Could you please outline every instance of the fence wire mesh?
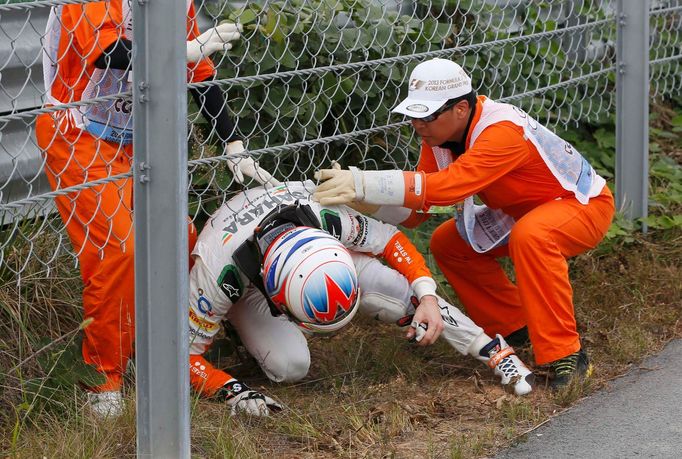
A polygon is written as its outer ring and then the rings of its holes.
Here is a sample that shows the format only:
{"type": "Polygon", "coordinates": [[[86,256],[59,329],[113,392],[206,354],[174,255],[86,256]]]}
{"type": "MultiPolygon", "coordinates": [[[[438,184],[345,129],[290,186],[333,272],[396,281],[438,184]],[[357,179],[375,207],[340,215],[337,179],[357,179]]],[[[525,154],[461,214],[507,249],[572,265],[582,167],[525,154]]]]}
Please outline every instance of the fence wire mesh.
{"type": "MultiPolygon", "coordinates": [[[[410,70],[420,61],[435,57],[455,58],[471,74],[478,92],[499,100],[516,102],[553,126],[602,118],[614,110],[613,88],[615,35],[614,7],[611,2],[587,3],[580,1],[542,2],[514,1],[404,2],[340,1],[279,2],[249,3],[235,9],[221,2],[204,2],[205,9],[215,22],[226,19],[244,24],[244,40],[218,61],[219,75],[213,83],[221,87],[237,120],[240,135],[248,141],[250,152],[280,179],[310,177],[313,170],[338,158],[342,164],[356,164],[369,169],[384,167],[410,168],[417,162],[415,140],[402,118],[389,114],[405,92],[410,70]]],[[[193,209],[209,212],[221,202],[231,183],[217,161],[211,166],[200,160],[217,154],[210,136],[191,131],[193,159],[190,170],[194,192],[193,209]]],[[[195,114],[193,126],[201,126],[199,114],[195,114]]]]}
{"type": "MultiPolygon", "coordinates": [[[[615,47],[617,18],[615,0],[432,0],[428,2],[363,0],[297,0],[240,2],[205,0],[194,2],[197,28],[202,32],[226,20],[243,24],[242,37],[229,52],[213,54],[216,78],[206,81],[199,68],[190,68],[189,88],[219,87],[248,152],[279,180],[302,180],[333,160],[367,169],[414,167],[418,158],[417,142],[407,121],[389,112],[405,94],[411,69],[426,58],[441,57],[456,60],[470,73],[478,93],[518,105],[554,129],[612,117],[615,110],[615,47]]],[[[76,30],[97,29],[101,24],[81,12],[97,4],[107,19],[118,23],[110,42],[129,35],[129,2],[97,2],[86,0],[0,1],[0,274],[4,335],[0,362],[7,377],[4,388],[18,388],[17,381],[42,374],[38,367],[18,376],[18,370],[42,344],[41,339],[72,339],[81,315],[80,277],[77,271],[108,258],[124,260],[122,267],[132,266],[131,145],[105,140],[108,133],[128,134],[131,94],[127,68],[120,69],[107,85],[86,89],[87,82],[101,77],[95,62],[105,54],[102,43],[73,37],[76,30]],[[96,130],[82,131],[83,119],[102,109],[96,130]],[[85,137],[93,147],[80,148],[85,137]]],[[[189,139],[190,217],[198,223],[242,188],[231,175],[222,146],[201,113],[203,108],[190,100],[189,139]]],[[[651,1],[651,96],[678,94],[682,84],[681,59],[682,1],[651,1]]],[[[87,285],[92,272],[81,272],[87,285]]]]}

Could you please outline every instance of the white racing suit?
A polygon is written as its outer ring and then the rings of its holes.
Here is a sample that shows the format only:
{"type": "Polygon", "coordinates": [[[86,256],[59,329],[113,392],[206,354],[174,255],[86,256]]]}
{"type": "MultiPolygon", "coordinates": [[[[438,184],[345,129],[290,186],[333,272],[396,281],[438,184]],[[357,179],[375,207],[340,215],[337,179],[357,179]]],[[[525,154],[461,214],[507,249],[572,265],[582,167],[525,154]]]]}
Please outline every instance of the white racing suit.
{"type": "MultiPolygon", "coordinates": [[[[360,291],[360,312],[385,322],[393,322],[415,311],[410,301],[416,290],[424,290],[424,282],[435,290],[435,283],[431,278],[423,258],[397,228],[365,216],[346,206],[323,207],[310,199],[314,184],[309,181],[288,183],[267,190],[262,187],[247,190],[228,201],[212,215],[199,236],[193,252],[195,263],[190,275],[190,326],[191,342],[190,353],[196,361],[192,367],[193,384],[196,388],[196,376],[207,379],[207,362],[195,359],[208,349],[223,320],[228,320],[237,332],[249,353],[255,357],[268,377],[275,382],[295,382],[306,376],[310,363],[310,356],[305,336],[301,329],[284,315],[273,316],[263,295],[237,267],[233,258],[234,251],[243,241],[253,236],[254,230],[268,213],[279,204],[292,204],[296,201],[310,206],[322,227],[348,248],[355,263],[360,291]],[[371,255],[382,256],[390,266],[385,265],[371,255]]],[[[443,338],[461,354],[471,353],[472,344],[484,334],[482,329],[453,306],[439,299],[444,325],[443,338]]],[[[488,342],[487,338],[475,351],[488,342]]]]}

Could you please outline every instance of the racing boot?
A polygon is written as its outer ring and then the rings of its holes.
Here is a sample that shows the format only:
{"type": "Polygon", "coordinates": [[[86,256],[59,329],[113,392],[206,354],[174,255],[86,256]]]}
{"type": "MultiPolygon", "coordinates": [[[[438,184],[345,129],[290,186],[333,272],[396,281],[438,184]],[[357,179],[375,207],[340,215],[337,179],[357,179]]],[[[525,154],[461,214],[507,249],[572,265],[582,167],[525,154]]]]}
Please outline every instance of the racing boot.
{"type": "Polygon", "coordinates": [[[480,349],[476,358],[485,363],[493,370],[496,375],[501,377],[501,384],[506,387],[513,389],[514,393],[519,396],[528,394],[532,391],[532,387],[534,380],[534,375],[523,363],[514,352],[514,349],[507,344],[502,336],[498,334],[494,339],[480,349]]]}

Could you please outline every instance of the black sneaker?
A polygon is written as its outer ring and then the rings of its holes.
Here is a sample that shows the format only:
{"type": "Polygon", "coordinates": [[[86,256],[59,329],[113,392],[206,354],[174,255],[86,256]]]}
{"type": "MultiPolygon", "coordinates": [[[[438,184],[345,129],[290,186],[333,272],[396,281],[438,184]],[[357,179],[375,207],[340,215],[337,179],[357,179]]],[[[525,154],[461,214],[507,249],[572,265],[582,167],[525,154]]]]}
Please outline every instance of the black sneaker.
{"type": "Polygon", "coordinates": [[[530,344],[530,340],[527,325],[517,330],[504,337],[507,344],[513,347],[518,348],[524,347],[530,344]]]}
{"type": "Polygon", "coordinates": [[[550,383],[550,387],[556,390],[566,386],[576,377],[582,378],[591,376],[592,368],[589,362],[589,359],[585,351],[582,349],[579,351],[549,364],[554,373],[554,377],[550,383]]]}

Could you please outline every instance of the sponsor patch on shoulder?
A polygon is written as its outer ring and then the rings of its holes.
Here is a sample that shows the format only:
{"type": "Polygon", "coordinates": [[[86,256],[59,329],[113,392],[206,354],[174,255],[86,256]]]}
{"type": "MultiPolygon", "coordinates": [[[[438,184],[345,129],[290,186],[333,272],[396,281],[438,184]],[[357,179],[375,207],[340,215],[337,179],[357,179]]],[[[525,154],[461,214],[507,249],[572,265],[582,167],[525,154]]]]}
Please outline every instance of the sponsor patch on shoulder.
{"type": "Polygon", "coordinates": [[[330,234],[337,239],[340,240],[342,232],[342,226],[341,219],[338,212],[333,211],[328,209],[322,209],[320,213],[321,221],[324,230],[330,234]]]}
{"type": "Polygon", "coordinates": [[[233,304],[242,297],[243,287],[241,279],[236,267],[233,265],[226,265],[223,269],[218,279],[218,285],[233,304]]]}
{"type": "Polygon", "coordinates": [[[414,112],[424,113],[428,111],[428,107],[422,104],[411,104],[406,107],[406,110],[414,112]]]}

